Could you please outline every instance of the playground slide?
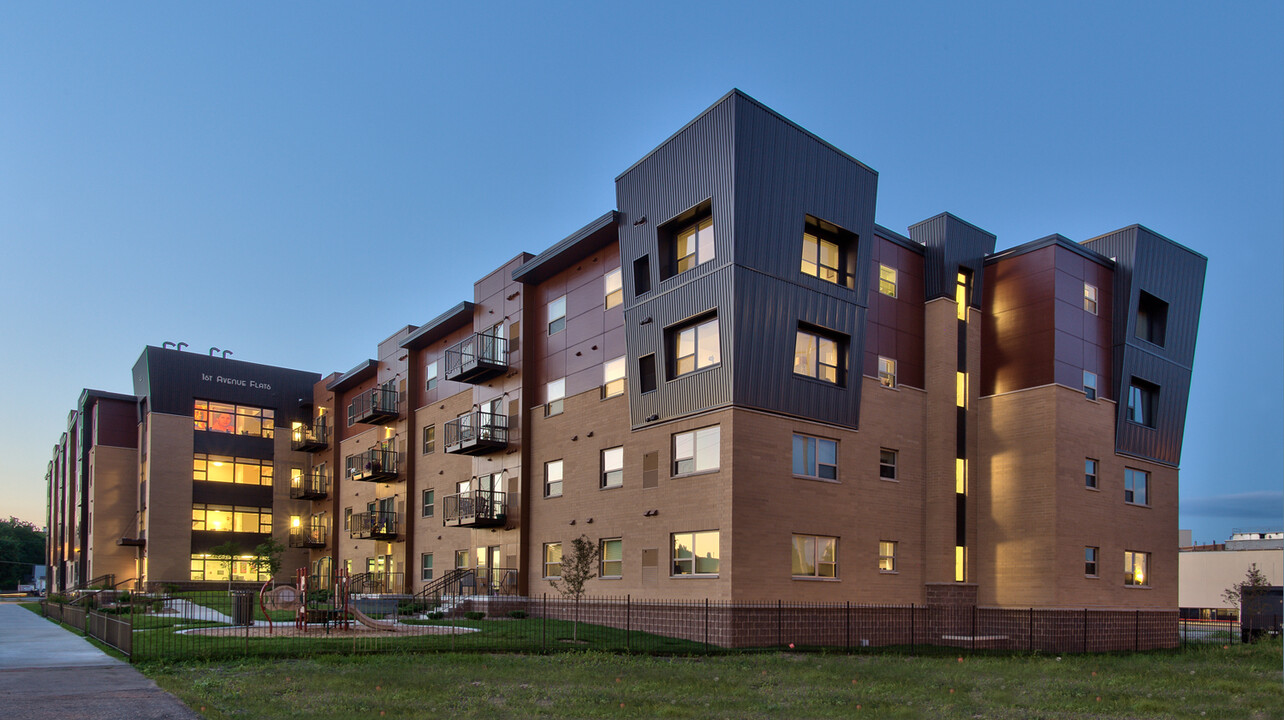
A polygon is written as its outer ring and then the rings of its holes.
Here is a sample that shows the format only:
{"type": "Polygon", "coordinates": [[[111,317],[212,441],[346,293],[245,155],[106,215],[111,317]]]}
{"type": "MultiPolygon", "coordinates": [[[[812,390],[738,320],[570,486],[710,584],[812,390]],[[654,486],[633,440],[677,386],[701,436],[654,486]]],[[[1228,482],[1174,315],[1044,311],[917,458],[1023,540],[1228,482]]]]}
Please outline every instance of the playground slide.
{"type": "Polygon", "coordinates": [[[348,610],[358,622],[373,629],[387,631],[395,631],[396,625],[394,621],[389,621],[375,620],[364,613],[354,606],[349,605],[348,610]]]}

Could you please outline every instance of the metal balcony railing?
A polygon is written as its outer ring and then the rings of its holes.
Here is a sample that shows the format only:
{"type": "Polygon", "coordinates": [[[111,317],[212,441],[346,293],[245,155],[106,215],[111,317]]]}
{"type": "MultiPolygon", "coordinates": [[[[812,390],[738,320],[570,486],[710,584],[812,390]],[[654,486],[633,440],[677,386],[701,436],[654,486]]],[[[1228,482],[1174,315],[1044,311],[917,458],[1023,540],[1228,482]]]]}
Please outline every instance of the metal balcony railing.
{"type": "Polygon", "coordinates": [[[455,527],[493,527],[505,525],[507,520],[506,492],[486,490],[473,490],[443,497],[443,525],[455,527]]]}
{"type": "Polygon", "coordinates": [[[506,339],[495,334],[482,332],[474,334],[447,349],[444,354],[445,380],[472,383],[478,383],[506,371],[508,367],[508,344],[506,339]]]}
{"type": "Polygon", "coordinates": [[[398,535],[398,520],[396,511],[373,511],[353,514],[349,521],[349,529],[350,537],[354,539],[395,539],[398,535]]]}
{"type": "Polygon", "coordinates": [[[348,480],[367,482],[392,482],[400,479],[399,472],[399,453],[392,449],[378,448],[372,448],[366,451],[345,458],[345,473],[348,480]]]}
{"type": "Polygon", "coordinates": [[[482,455],[506,449],[508,445],[508,418],[504,415],[476,410],[445,423],[445,449],[447,453],[470,455],[482,455]]]}
{"type": "Polygon", "coordinates": [[[329,478],[322,472],[316,469],[291,478],[290,497],[294,499],[308,499],[313,500],[324,499],[328,496],[329,478]]]}
{"type": "Polygon", "coordinates": [[[310,525],[290,528],[289,541],[289,547],[296,548],[324,548],[326,544],[326,531],[325,526],[319,523],[314,523],[310,525]]]}
{"type": "Polygon", "coordinates": [[[300,425],[291,429],[291,448],[295,451],[306,451],[311,452],[325,449],[328,445],[328,428],[323,420],[318,420],[314,425],[300,425]]]}
{"type": "Polygon", "coordinates": [[[353,399],[348,408],[349,423],[381,424],[394,420],[399,416],[398,406],[399,394],[396,390],[384,388],[374,388],[363,392],[353,399]]]}

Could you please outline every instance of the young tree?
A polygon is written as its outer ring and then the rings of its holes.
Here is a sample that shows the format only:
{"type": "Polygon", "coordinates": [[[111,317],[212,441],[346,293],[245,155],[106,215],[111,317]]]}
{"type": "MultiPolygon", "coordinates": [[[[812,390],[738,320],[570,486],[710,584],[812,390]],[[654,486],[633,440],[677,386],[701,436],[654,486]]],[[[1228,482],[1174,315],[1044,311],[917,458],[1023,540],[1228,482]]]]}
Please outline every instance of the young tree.
{"type": "Polygon", "coordinates": [[[559,579],[550,579],[550,585],[565,597],[572,599],[575,604],[575,615],[573,627],[573,641],[578,641],[579,603],[585,592],[585,583],[597,576],[596,570],[599,557],[598,547],[584,534],[572,541],[570,552],[563,554],[559,579]]]}
{"type": "Polygon", "coordinates": [[[1250,596],[1260,588],[1270,588],[1270,583],[1255,563],[1249,566],[1244,580],[1234,584],[1224,590],[1222,596],[1225,601],[1237,608],[1241,607],[1241,602],[1246,596],[1250,596]]]}
{"type": "Polygon", "coordinates": [[[286,548],[276,538],[268,538],[266,541],[256,546],[253,552],[254,556],[253,565],[257,573],[267,572],[273,580],[282,567],[282,556],[286,548]]]}
{"type": "Polygon", "coordinates": [[[228,589],[230,594],[232,588],[233,564],[241,554],[241,549],[238,543],[234,541],[229,541],[209,549],[209,555],[216,560],[226,564],[228,579],[228,589]]]}

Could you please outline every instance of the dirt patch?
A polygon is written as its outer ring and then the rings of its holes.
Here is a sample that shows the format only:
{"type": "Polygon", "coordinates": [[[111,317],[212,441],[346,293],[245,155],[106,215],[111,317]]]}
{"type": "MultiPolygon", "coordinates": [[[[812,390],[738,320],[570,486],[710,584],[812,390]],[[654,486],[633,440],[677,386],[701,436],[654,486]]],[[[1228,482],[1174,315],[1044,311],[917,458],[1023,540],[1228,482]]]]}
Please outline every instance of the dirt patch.
{"type": "Polygon", "coordinates": [[[310,625],[305,631],[295,627],[292,623],[274,624],[269,633],[269,627],[265,625],[246,628],[242,626],[203,628],[181,631],[185,634],[209,636],[225,636],[244,637],[267,638],[271,637],[286,638],[342,638],[375,637],[464,634],[478,632],[475,628],[445,626],[437,625],[396,625],[393,630],[377,630],[355,623],[346,629],[332,625],[328,630],[324,626],[310,625]]]}

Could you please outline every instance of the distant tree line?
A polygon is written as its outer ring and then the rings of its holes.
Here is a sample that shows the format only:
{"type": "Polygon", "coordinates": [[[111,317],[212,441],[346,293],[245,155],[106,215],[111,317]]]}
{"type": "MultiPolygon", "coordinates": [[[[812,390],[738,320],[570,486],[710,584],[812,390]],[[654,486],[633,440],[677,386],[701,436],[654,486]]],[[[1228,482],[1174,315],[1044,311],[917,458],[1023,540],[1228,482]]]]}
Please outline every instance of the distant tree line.
{"type": "Polygon", "coordinates": [[[0,520],[0,589],[12,590],[20,584],[30,582],[33,576],[34,565],[45,565],[45,534],[32,523],[11,517],[7,520],[0,520]]]}

